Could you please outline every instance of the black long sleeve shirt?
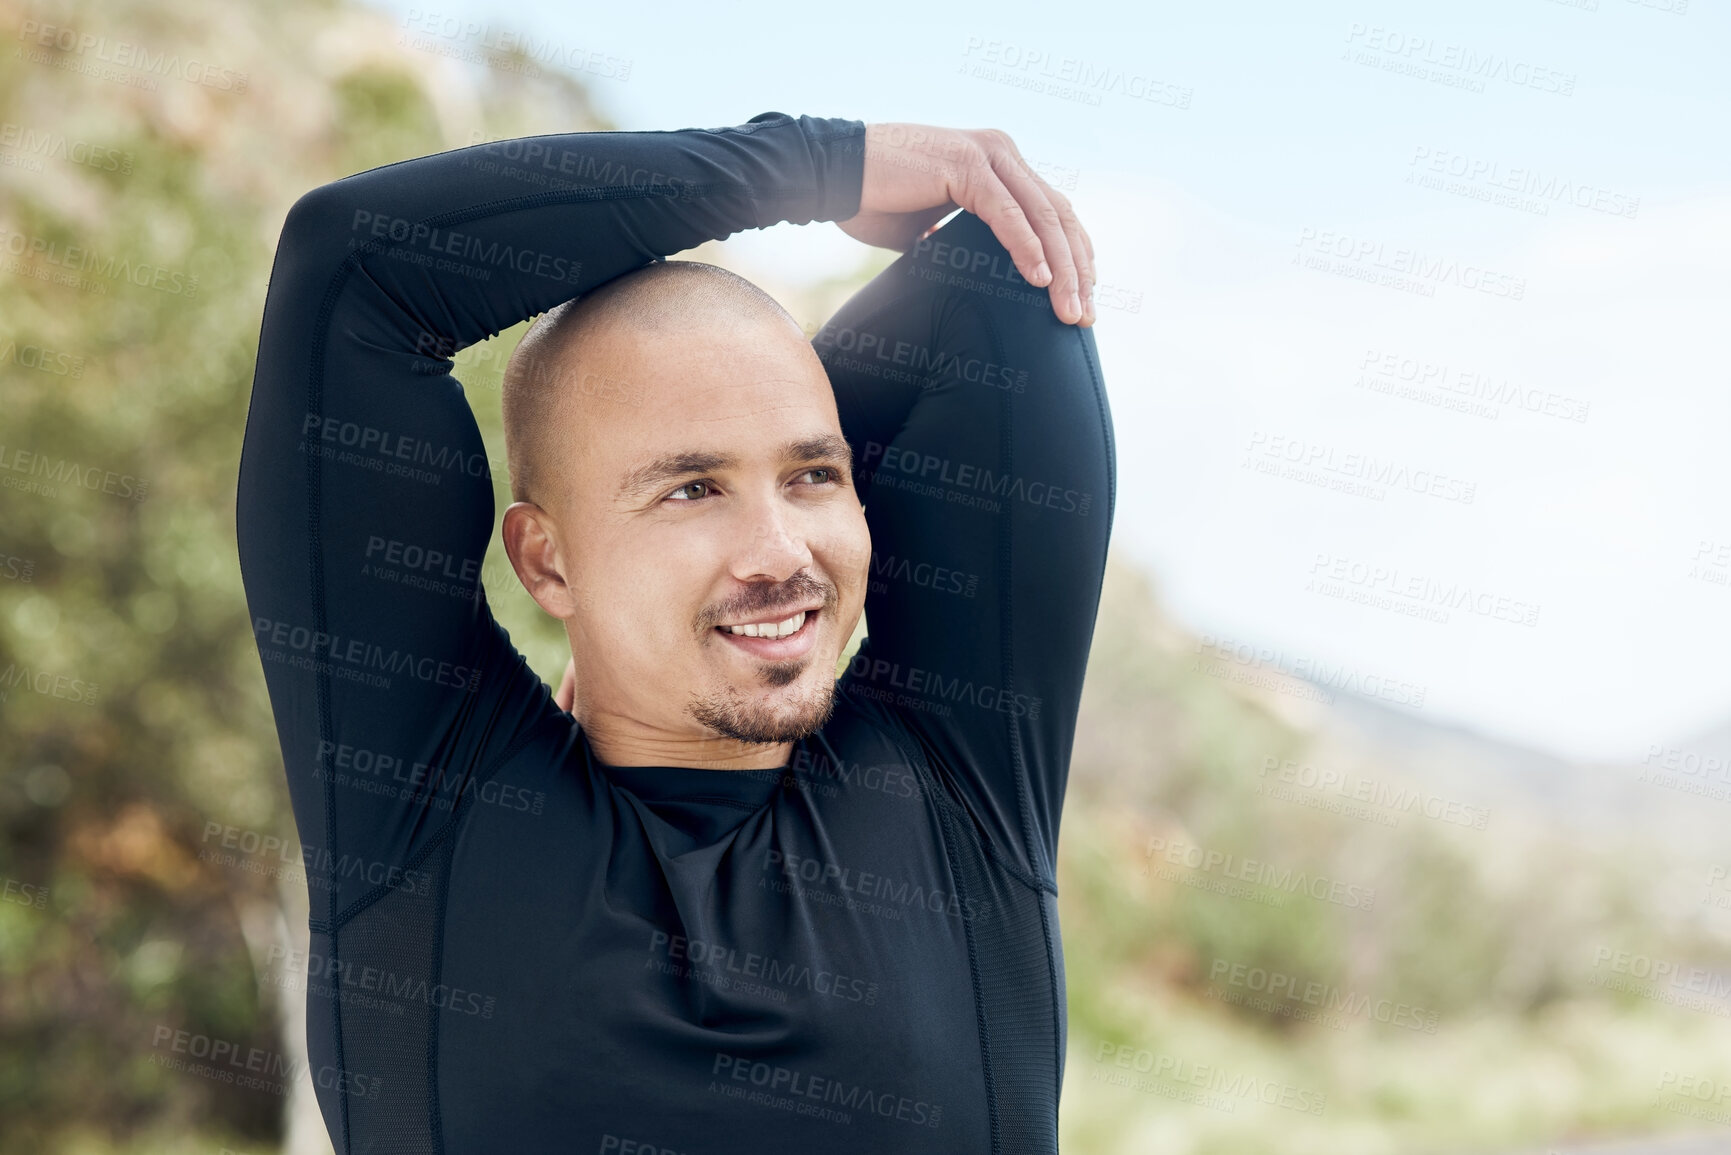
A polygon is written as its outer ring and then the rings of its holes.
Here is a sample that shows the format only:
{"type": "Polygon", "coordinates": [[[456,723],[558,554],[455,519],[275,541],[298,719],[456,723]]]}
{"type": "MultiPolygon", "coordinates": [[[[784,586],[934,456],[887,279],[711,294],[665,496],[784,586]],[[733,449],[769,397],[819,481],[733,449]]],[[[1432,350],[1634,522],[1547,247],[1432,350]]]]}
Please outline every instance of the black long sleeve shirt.
{"type": "Polygon", "coordinates": [[[449,358],[459,350],[647,262],[747,228],[852,217],[861,200],[863,124],[769,113],[732,129],[554,135],[478,146],[386,166],[313,189],[288,214],[269,287],[239,478],[238,535],[244,581],[309,874],[311,951],[282,960],[286,987],[306,991],[311,1065],[321,1110],[339,1152],[926,1153],[1054,1151],[1066,1021],[1054,868],[1060,808],[1113,510],[1113,438],[1091,333],[1059,322],[977,218],[963,212],[870,283],[818,333],[874,543],[865,640],[841,681],[833,718],[774,772],[604,766],[491,615],[478,575],[493,524],[495,473],[449,358]]]}

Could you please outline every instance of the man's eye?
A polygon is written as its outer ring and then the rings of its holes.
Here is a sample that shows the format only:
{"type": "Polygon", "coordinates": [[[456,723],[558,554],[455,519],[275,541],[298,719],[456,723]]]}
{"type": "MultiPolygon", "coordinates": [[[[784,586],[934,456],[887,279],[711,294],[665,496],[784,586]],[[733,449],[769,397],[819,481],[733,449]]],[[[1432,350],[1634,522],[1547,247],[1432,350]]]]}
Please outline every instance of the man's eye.
{"type": "Polygon", "coordinates": [[[835,480],[837,471],[827,467],[818,467],[806,471],[806,477],[814,474],[821,475],[816,484],[826,484],[835,480]]]}
{"type": "Polygon", "coordinates": [[[707,489],[711,483],[704,481],[696,481],[681,486],[668,495],[668,500],[683,500],[688,501],[695,500],[697,496],[680,496],[691,490],[701,488],[707,489]]]}

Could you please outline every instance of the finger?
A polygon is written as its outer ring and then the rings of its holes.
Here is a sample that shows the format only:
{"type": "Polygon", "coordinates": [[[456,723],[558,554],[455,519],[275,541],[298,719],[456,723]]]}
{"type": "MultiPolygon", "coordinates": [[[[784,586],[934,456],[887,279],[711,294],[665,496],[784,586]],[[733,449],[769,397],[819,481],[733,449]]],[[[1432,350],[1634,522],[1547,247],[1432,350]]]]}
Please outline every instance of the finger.
{"type": "Polygon", "coordinates": [[[1042,243],[1017,199],[995,172],[989,157],[983,154],[977,162],[967,165],[960,180],[961,187],[952,190],[952,199],[963,208],[981,219],[1008,253],[1021,275],[1031,284],[1042,288],[1050,284],[1052,275],[1042,243]]]}
{"type": "Polygon", "coordinates": [[[1062,217],[1042,182],[1032,175],[1012,145],[1003,153],[993,167],[1017,201],[1038,237],[1052,275],[1049,290],[1054,311],[1063,322],[1072,324],[1080,322],[1084,315],[1080,294],[1080,278],[1062,217]]]}
{"type": "Polygon", "coordinates": [[[1096,263],[1091,239],[1067,198],[1047,185],[1047,190],[1059,214],[1077,266],[1080,283],[1080,292],[1083,314],[1082,325],[1089,326],[1095,322],[1094,288],[1097,283],[1096,263]]]}
{"type": "Polygon", "coordinates": [[[1011,147],[1022,172],[1039,185],[1057,210],[1062,221],[1078,267],[1085,279],[1091,279],[1095,263],[1095,254],[1090,235],[1082,225],[1068,197],[1058,191],[1015,149],[1012,141],[1011,147]]]}
{"type": "Polygon", "coordinates": [[[1096,266],[1092,242],[1068,198],[1053,188],[1035,171],[1023,162],[1027,176],[1039,184],[1057,212],[1076,266],[1078,276],[1080,301],[1083,314],[1081,324],[1086,327],[1094,322],[1093,288],[1097,282],[1096,266]]]}

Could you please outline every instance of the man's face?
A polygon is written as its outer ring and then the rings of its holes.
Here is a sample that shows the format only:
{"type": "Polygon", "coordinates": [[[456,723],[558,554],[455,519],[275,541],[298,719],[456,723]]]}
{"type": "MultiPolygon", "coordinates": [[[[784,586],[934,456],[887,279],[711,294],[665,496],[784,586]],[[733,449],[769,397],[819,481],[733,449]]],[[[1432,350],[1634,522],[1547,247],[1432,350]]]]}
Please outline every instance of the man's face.
{"type": "Polygon", "coordinates": [[[579,721],[603,720],[657,733],[769,743],[796,739],[819,727],[831,711],[836,664],[862,612],[870,555],[869,532],[851,478],[830,383],[811,347],[787,323],[726,319],[675,332],[611,331],[585,342],[576,379],[561,396],[556,443],[569,447],[552,515],[576,609],[567,622],[577,673],[579,721]],[[748,636],[728,628],[749,623],[762,635],[793,617],[799,628],[785,637],[748,636]]]}

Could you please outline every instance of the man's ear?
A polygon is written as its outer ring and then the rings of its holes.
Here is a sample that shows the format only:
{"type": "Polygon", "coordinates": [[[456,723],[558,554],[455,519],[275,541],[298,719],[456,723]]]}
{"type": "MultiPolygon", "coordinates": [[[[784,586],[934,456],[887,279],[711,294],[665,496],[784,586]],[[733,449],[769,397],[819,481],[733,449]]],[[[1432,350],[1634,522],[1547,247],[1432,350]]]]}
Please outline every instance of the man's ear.
{"type": "Polygon", "coordinates": [[[545,510],[532,502],[514,502],[505,511],[501,528],[501,536],[508,556],[521,583],[541,608],[553,617],[564,620],[574,615],[576,607],[574,594],[570,587],[555,523],[545,510]]]}

